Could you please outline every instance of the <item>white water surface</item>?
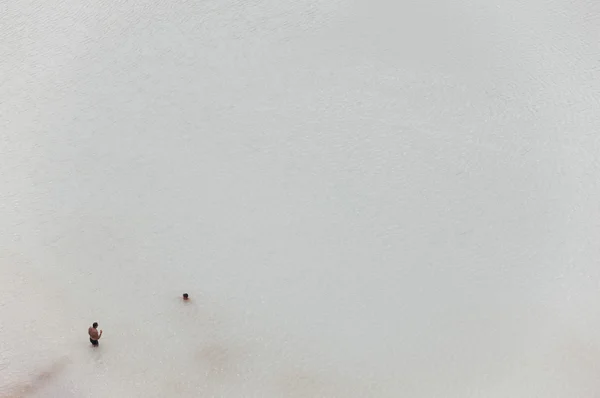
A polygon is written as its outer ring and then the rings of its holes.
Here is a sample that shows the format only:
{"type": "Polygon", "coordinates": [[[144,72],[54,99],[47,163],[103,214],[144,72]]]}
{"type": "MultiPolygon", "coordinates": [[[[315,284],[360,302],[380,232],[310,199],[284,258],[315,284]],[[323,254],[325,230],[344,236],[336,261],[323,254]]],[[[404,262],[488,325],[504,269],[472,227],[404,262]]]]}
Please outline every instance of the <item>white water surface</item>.
{"type": "Polygon", "coordinates": [[[592,0],[471,1],[213,0],[0,0],[0,397],[259,397],[320,397],[567,398],[600,396],[600,164],[600,5],[592,0]],[[91,349],[86,331],[95,320],[104,331],[99,349],[91,349]],[[179,297],[186,290],[193,300],[184,304],[179,297]]]}

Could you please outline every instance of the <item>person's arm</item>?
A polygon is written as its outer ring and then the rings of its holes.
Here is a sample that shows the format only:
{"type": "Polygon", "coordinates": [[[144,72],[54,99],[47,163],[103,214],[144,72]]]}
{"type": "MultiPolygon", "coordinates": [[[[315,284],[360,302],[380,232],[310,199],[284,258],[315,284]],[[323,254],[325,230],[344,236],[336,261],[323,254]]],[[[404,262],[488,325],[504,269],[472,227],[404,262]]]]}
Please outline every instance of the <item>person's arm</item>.
{"type": "Polygon", "coordinates": [[[101,329],[98,336],[98,340],[101,338],[102,334],[103,331],[101,329]]]}

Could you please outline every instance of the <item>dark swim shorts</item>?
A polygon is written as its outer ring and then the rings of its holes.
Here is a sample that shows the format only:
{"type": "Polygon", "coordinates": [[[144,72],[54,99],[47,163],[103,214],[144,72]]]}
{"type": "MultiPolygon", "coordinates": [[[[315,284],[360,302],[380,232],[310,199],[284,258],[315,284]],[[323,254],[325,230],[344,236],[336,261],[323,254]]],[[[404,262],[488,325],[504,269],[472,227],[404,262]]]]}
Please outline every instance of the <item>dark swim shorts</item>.
{"type": "Polygon", "coordinates": [[[98,340],[94,340],[91,338],[90,337],[90,341],[93,346],[98,346],[99,344],[98,340]]]}

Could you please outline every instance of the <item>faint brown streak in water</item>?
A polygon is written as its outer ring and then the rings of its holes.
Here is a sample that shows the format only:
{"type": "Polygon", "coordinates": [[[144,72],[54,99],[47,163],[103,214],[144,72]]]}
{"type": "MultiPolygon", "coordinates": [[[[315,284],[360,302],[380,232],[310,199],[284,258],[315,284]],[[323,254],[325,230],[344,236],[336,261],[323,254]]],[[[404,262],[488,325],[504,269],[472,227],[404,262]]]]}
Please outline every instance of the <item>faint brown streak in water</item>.
{"type": "Polygon", "coordinates": [[[290,369],[280,374],[277,378],[277,386],[279,391],[287,396],[300,396],[304,397],[309,396],[323,396],[323,395],[327,389],[327,385],[318,375],[299,370],[292,370],[290,369]]]}
{"type": "Polygon", "coordinates": [[[45,387],[59,375],[65,368],[68,362],[68,358],[64,358],[58,361],[57,361],[44,370],[40,372],[30,380],[26,382],[18,383],[12,387],[9,386],[9,392],[1,394],[0,398],[22,398],[32,394],[40,390],[45,387]]]}
{"type": "MultiPolygon", "coordinates": [[[[207,331],[206,342],[197,349],[195,357],[206,373],[206,387],[215,393],[224,392],[223,388],[235,385],[239,379],[252,379],[252,370],[244,365],[243,360],[252,360],[253,354],[257,354],[256,357],[261,357],[259,346],[246,339],[241,344],[227,340],[223,341],[216,337],[222,335],[231,336],[235,334],[223,329],[235,328],[235,324],[226,326],[224,322],[216,317],[214,312],[205,318],[207,331]]],[[[263,396],[272,396],[266,392],[274,388],[277,396],[286,397],[308,397],[347,398],[361,396],[368,396],[365,386],[355,381],[316,370],[307,370],[292,363],[285,364],[280,368],[275,370],[268,378],[261,381],[263,396]]],[[[270,366],[263,363],[258,366],[270,366]]],[[[224,310],[217,313],[223,314],[224,310]]],[[[203,393],[209,393],[205,389],[203,393]]],[[[267,352],[265,357],[269,357],[267,352]]]]}
{"type": "Polygon", "coordinates": [[[280,372],[276,377],[276,388],[280,396],[293,397],[311,397],[346,398],[356,396],[370,396],[363,388],[353,381],[349,380],[338,379],[335,377],[329,377],[321,372],[304,370],[291,367],[280,372]]]}
{"type": "MultiPolygon", "coordinates": [[[[223,321],[224,308],[214,308],[211,312],[202,305],[191,313],[197,318],[190,322],[194,327],[188,329],[198,338],[200,343],[191,349],[189,354],[197,366],[193,371],[194,377],[190,379],[186,377],[170,377],[162,381],[163,396],[179,396],[184,397],[207,396],[245,396],[243,390],[237,394],[233,392],[241,379],[259,389],[260,395],[266,397],[278,396],[283,397],[310,397],[345,398],[370,396],[366,391],[366,387],[359,382],[324,372],[302,369],[292,362],[284,364],[264,379],[264,366],[271,367],[270,363],[265,363],[261,358],[270,357],[269,353],[264,353],[258,342],[265,339],[245,339],[241,341],[237,339],[222,338],[219,336],[233,336],[232,330],[243,329],[223,321]],[[198,336],[197,330],[202,330],[202,336],[198,336]]],[[[250,391],[245,391],[248,395],[253,395],[250,391]]]]}
{"type": "Polygon", "coordinates": [[[224,374],[232,364],[230,350],[224,345],[214,342],[198,350],[196,357],[199,360],[206,363],[211,374],[224,374]]]}
{"type": "MultiPolygon", "coordinates": [[[[265,392],[274,386],[277,396],[287,397],[310,397],[345,398],[369,395],[365,391],[364,387],[352,380],[340,378],[321,372],[301,369],[290,363],[277,370],[268,378],[261,382],[264,396],[272,396],[265,392]]],[[[196,358],[206,371],[206,380],[208,389],[217,388],[214,392],[224,392],[219,387],[235,385],[236,380],[252,378],[252,371],[244,367],[242,361],[250,359],[253,355],[243,355],[244,353],[249,354],[252,349],[247,343],[241,347],[232,342],[221,342],[213,339],[196,351],[196,358]]]]}
{"type": "Polygon", "coordinates": [[[219,342],[213,340],[197,350],[195,358],[203,369],[208,380],[214,382],[232,382],[241,375],[241,370],[240,361],[242,349],[234,347],[233,345],[219,342]]]}

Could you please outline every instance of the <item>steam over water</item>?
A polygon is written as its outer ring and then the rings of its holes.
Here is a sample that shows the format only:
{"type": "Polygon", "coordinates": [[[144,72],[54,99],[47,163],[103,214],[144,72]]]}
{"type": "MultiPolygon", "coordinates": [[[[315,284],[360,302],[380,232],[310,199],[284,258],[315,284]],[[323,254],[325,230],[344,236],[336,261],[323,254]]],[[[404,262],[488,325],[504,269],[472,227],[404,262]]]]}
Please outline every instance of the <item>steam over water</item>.
{"type": "Polygon", "coordinates": [[[600,164],[600,5],[592,0],[473,1],[209,0],[47,0],[0,0],[0,397],[212,397],[469,398],[593,397],[599,395],[600,339],[600,164]],[[104,331],[99,348],[91,348],[86,329],[96,320],[104,331]],[[183,291],[190,293],[190,303],[180,301],[183,291]]]}

